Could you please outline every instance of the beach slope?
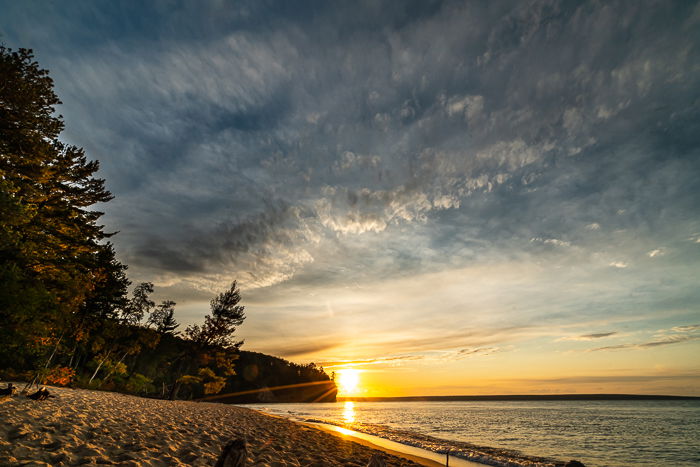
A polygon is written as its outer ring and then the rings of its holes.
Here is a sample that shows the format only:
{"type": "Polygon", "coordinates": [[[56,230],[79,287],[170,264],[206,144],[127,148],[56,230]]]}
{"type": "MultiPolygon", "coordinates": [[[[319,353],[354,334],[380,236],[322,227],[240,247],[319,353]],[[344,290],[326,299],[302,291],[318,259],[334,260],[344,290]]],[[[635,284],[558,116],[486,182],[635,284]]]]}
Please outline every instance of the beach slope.
{"type": "MultiPolygon", "coordinates": [[[[43,401],[34,401],[23,396],[16,396],[0,401],[0,465],[64,465],[113,464],[137,466],[213,466],[226,442],[234,438],[246,438],[248,445],[248,464],[260,466],[297,466],[301,465],[366,466],[371,456],[379,451],[323,431],[287,420],[269,416],[245,408],[215,403],[155,400],[107,392],[60,388],[48,388],[57,397],[43,401]]],[[[381,452],[388,465],[420,465],[412,461],[381,452]]]]}

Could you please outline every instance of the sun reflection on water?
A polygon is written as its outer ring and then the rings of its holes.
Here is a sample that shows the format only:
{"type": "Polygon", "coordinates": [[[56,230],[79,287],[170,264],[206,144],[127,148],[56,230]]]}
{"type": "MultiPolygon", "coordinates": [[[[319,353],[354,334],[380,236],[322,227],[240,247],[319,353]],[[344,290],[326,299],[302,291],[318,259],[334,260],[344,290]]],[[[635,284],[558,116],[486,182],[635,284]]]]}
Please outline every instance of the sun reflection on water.
{"type": "Polygon", "coordinates": [[[345,401],[343,411],[343,419],[345,423],[352,423],[355,421],[355,417],[354,402],[350,401],[345,401]]]}

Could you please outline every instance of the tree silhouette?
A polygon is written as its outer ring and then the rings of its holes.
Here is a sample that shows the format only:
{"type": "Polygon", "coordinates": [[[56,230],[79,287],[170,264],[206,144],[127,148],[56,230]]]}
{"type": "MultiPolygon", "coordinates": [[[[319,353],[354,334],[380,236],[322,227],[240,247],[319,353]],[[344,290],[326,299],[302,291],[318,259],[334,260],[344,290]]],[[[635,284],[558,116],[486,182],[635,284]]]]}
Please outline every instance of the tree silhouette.
{"type": "Polygon", "coordinates": [[[237,327],[242,324],[245,318],[244,307],[237,304],[241,301],[240,291],[235,280],[229,289],[216,297],[210,302],[211,314],[206,316],[203,326],[195,325],[189,326],[185,332],[186,337],[204,347],[219,347],[225,349],[237,349],[243,341],[235,341],[234,334],[237,327]]]}
{"type": "Polygon", "coordinates": [[[174,318],[174,307],[176,303],[170,300],[166,300],[161,303],[150,315],[146,325],[152,325],[156,331],[162,334],[175,334],[175,330],[179,325],[174,318]]]}

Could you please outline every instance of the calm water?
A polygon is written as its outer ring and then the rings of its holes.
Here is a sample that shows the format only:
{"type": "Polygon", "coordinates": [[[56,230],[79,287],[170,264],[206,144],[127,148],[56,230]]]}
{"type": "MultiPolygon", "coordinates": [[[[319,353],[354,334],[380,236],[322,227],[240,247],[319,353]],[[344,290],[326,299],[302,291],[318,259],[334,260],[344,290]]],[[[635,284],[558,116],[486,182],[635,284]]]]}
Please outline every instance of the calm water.
{"type": "Polygon", "coordinates": [[[344,402],[337,403],[249,405],[249,407],[299,420],[323,421],[436,451],[449,449],[466,458],[495,465],[549,465],[546,460],[533,459],[534,456],[557,460],[577,459],[589,466],[700,466],[700,401],[592,401],[480,402],[344,402]]]}

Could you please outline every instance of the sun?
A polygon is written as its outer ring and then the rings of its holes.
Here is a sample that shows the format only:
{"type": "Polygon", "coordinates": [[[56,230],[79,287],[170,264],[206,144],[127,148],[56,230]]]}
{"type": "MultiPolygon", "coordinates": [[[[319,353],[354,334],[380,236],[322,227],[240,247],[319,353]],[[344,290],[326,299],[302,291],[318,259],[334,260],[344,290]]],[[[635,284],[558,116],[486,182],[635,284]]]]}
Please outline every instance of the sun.
{"type": "Polygon", "coordinates": [[[357,392],[360,386],[360,370],[348,368],[336,371],[336,377],[335,381],[338,386],[339,392],[344,395],[351,395],[357,392]]]}

